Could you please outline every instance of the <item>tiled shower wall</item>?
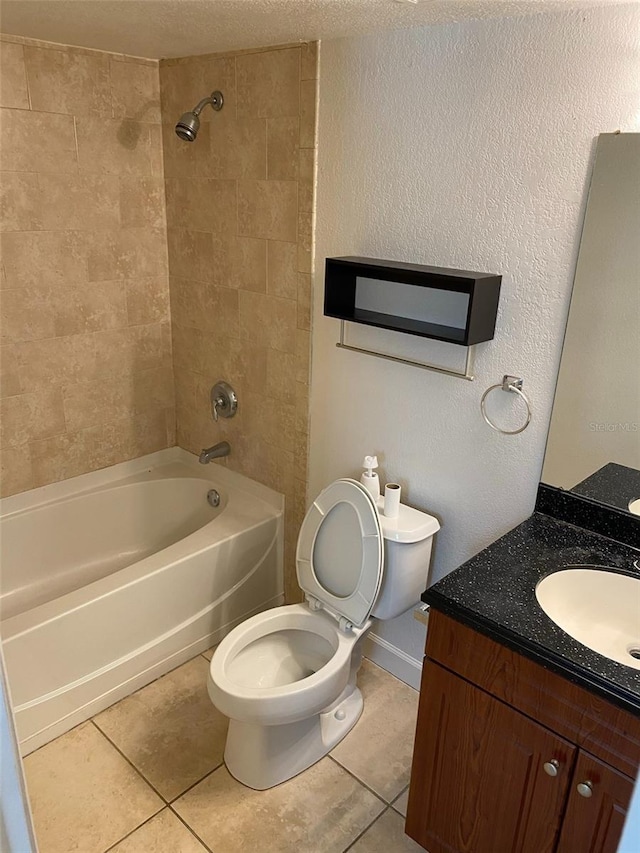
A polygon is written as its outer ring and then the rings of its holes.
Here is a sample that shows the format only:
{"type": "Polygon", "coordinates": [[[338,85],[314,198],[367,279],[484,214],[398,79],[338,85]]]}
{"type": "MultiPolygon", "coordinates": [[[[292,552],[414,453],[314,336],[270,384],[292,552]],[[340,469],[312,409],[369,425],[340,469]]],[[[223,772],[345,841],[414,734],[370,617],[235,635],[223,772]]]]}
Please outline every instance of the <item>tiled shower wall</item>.
{"type": "Polygon", "coordinates": [[[4,36],[0,45],[1,69],[0,154],[2,282],[0,328],[2,493],[10,494],[94,470],[174,444],[174,398],[171,362],[158,63],[4,36]]]}
{"type": "Polygon", "coordinates": [[[285,591],[289,602],[299,597],[292,554],[304,511],[307,476],[308,405],[310,329],[311,250],[315,156],[315,113],[317,82],[316,44],[162,61],[160,70],[178,444],[193,452],[226,438],[233,448],[225,464],[286,494],[285,549],[285,591]],[[179,116],[216,88],[224,94],[224,107],[219,113],[206,106],[198,138],[193,144],[177,139],[173,128],[179,116]],[[209,398],[210,388],[218,378],[230,382],[239,395],[239,410],[233,419],[212,422],[209,398]]]}

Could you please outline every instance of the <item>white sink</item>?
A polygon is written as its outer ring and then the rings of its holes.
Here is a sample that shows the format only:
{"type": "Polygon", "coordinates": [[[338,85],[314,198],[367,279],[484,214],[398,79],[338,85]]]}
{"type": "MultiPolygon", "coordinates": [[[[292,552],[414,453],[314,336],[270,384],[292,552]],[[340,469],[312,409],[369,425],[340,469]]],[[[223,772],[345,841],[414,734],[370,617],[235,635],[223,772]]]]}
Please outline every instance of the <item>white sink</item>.
{"type": "Polygon", "coordinates": [[[536,587],[536,595],[538,602],[547,615],[570,636],[589,648],[610,659],[640,671],[640,578],[625,575],[606,570],[586,567],[560,570],[543,578],[536,587]]]}
{"type": "Polygon", "coordinates": [[[640,498],[634,500],[629,503],[628,508],[631,513],[636,515],[640,515],[640,498]]]}

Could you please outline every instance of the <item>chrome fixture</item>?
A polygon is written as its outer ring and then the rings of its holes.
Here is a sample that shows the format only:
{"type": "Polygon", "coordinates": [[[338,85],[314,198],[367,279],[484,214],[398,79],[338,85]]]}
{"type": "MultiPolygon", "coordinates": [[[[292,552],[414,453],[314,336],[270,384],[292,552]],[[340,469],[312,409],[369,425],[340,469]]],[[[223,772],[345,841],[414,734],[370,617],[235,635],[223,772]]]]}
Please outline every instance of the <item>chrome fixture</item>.
{"type": "Polygon", "coordinates": [[[231,451],[230,443],[226,441],[222,441],[209,448],[206,448],[202,450],[199,456],[199,462],[202,464],[207,464],[214,459],[224,457],[229,455],[231,451]]]}
{"type": "Polygon", "coordinates": [[[505,435],[515,435],[524,431],[530,423],[532,415],[532,410],[529,400],[522,390],[523,384],[523,379],[519,377],[508,375],[504,375],[501,383],[497,383],[489,387],[482,396],[480,404],[481,412],[484,420],[492,429],[505,435]],[[525,423],[519,428],[512,430],[506,430],[499,427],[492,422],[487,414],[485,404],[486,399],[490,392],[499,387],[504,391],[515,393],[522,399],[526,407],[527,413],[525,423]]]}
{"type": "Polygon", "coordinates": [[[577,785],[577,790],[580,795],[585,798],[590,798],[593,793],[593,782],[589,781],[582,782],[577,785]]]}
{"type": "Polygon", "coordinates": [[[175,131],[178,137],[184,141],[193,142],[196,138],[200,125],[200,121],[199,116],[203,108],[209,103],[216,112],[222,109],[224,101],[223,94],[219,91],[214,91],[211,95],[201,100],[192,111],[183,114],[175,126],[175,131]]]}
{"type": "Polygon", "coordinates": [[[214,487],[208,491],[207,496],[207,501],[211,507],[216,508],[220,506],[221,498],[219,493],[214,487]]]}
{"type": "Polygon", "coordinates": [[[552,777],[557,777],[560,765],[557,759],[552,759],[551,761],[545,762],[543,766],[544,772],[548,775],[552,777]]]}
{"type": "Polygon", "coordinates": [[[211,403],[212,415],[215,421],[218,421],[219,417],[230,418],[236,414],[238,405],[238,399],[234,389],[226,382],[221,380],[216,382],[211,391],[211,403]]]}

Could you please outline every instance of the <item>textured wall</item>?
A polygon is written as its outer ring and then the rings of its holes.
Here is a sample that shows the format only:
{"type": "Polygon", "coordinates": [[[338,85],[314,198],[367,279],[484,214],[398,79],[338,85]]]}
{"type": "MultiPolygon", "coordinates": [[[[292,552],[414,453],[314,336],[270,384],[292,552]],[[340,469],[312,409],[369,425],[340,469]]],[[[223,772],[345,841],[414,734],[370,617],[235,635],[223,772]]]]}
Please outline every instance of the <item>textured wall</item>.
{"type": "Polygon", "coordinates": [[[156,62],[4,37],[1,46],[1,109],[0,122],[2,292],[0,301],[2,462],[1,487],[6,495],[90,471],[169,446],[174,443],[174,406],[171,364],[158,69],[156,62]]]}
{"type": "MultiPolygon", "coordinates": [[[[413,30],[372,37],[323,42],[321,67],[315,297],[310,454],[310,495],[335,477],[358,473],[363,454],[376,452],[383,457],[383,474],[404,484],[406,501],[437,513],[444,523],[436,544],[433,578],[441,577],[531,513],[540,472],[595,141],[599,132],[638,128],[640,7],[635,6],[413,30]],[[479,347],[473,383],[336,349],[338,322],[322,317],[322,271],[324,256],[358,254],[503,273],[503,288],[495,341],[479,347]],[[523,376],[533,405],[533,422],[522,435],[509,437],[494,433],[483,422],[478,407],[482,392],[508,372],[523,376]]],[[[376,628],[387,640],[419,659],[425,630],[408,615],[376,628]]],[[[503,424],[520,416],[516,401],[505,396],[493,408],[503,424]]],[[[433,343],[424,353],[442,361],[454,361],[446,345],[433,343]]]]}
{"type": "Polygon", "coordinates": [[[304,507],[307,449],[312,215],[315,150],[316,47],[304,45],[290,48],[164,61],[160,68],[178,444],[192,453],[225,438],[232,444],[232,454],[223,463],[286,494],[286,591],[289,601],[298,596],[292,555],[304,507]],[[205,107],[197,140],[190,144],[177,139],[173,129],[178,118],[214,89],[222,90],[225,101],[220,113],[205,107]],[[209,397],[211,386],[221,378],[231,383],[239,397],[239,411],[233,419],[212,422],[209,397]]]}

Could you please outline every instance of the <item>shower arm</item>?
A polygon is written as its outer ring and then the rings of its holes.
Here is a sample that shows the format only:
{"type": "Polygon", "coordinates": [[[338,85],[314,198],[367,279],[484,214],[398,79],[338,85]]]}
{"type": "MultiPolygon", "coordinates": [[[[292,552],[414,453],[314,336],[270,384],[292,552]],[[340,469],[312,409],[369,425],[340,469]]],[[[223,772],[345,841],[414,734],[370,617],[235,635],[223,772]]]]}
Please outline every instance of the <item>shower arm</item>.
{"type": "Polygon", "coordinates": [[[220,110],[221,102],[220,96],[218,92],[214,92],[213,94],[206,97],[201,100],[192,111],[193,115],[198,116],[207,104],[211,105],[213,109],[220,110]]]}

